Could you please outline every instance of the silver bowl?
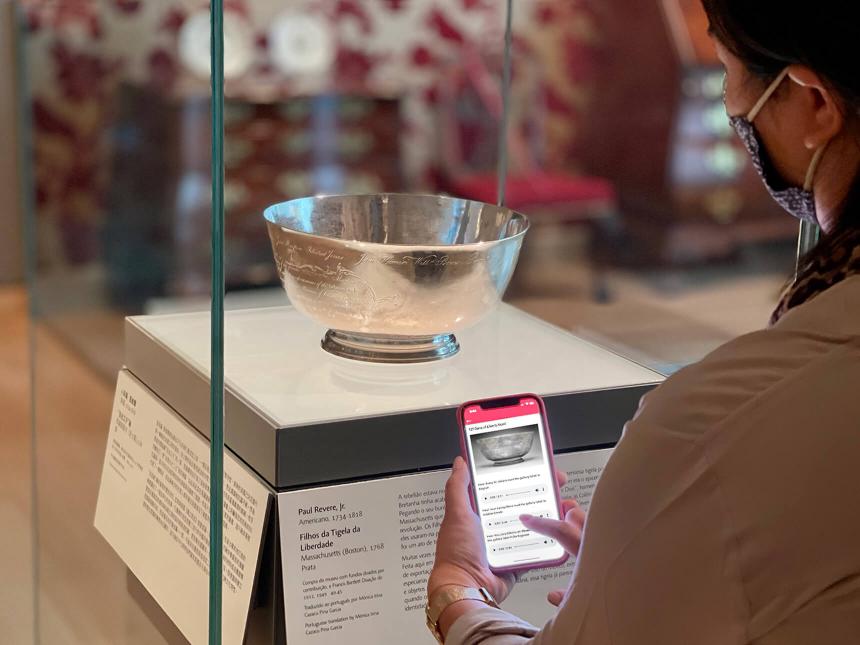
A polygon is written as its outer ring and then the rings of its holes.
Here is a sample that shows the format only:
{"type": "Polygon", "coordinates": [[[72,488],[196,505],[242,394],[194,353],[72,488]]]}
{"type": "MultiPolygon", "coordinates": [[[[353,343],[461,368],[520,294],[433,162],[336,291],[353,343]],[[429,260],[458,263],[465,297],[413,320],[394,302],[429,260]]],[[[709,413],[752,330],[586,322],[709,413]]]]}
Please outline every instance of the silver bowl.
{"type": "Polygon", "coordinates": [[[329,328],[322,342],[323,348],[340,357],[386,363],[413,363],[439,359],[454,355],[460,349],[454,333],[478,322],[498,304],[513,274],[528,225],[526,217],[509,209],[467,200],[429,195],[381,194],[373,195],[309,197],[273,205],[264,212],[280,277],[291,303],[302,313],[329,328]]]}
{"type": "Polygon", "coordinates": [[[511,430],[493,433],[485,437],[478,437],[474,440],[482,454],[496,465],[505,465],[522,462],[524,457],[531,450],[536,433],[532,431],[511,430]]]}

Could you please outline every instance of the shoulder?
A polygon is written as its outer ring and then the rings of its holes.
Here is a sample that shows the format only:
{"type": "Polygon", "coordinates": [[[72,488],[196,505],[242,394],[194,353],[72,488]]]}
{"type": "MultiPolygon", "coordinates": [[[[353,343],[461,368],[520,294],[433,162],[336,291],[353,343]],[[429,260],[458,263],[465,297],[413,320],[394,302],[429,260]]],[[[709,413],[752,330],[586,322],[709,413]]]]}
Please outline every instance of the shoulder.
{"type": "Polygon", "coordinates": [[[701,437],[740,409],[775,392],[796,389],[795,395],[802,399],[813,393],[803,375],[831,364],[857,373],[855,377],[860,378],[860,334],[848,328],[836,327],[830,317],[844,315],[845,300],[836,294],[836,298],[825,298],[809,303],[773,327],[744,335],[720,347],[700,361],[676,373],[644,398],[640,410],[630,427],[660,427],[691,438],[701,437]],[[845,357],[854,359],[843,363],[845,357]]]}

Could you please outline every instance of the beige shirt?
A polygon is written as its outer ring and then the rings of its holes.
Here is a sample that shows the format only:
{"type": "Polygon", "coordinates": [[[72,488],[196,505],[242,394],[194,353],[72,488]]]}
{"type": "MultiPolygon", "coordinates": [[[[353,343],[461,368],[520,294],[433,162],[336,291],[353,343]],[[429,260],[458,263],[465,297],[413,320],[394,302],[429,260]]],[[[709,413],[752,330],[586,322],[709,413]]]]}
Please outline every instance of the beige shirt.
{"type": "Polygon", "coordinates": [[[785,315],[773,328],[743,336],[721,347],[699,363],[682,370],[644,398],[639,411],[626,429],[598,484],[588,516],[580,555],[562,609],[541,631],[504,612],[488,608],[461,617],[451,629],[446,644],[635,645],[860,645],[860,278],[854,276],[785,315]]]}

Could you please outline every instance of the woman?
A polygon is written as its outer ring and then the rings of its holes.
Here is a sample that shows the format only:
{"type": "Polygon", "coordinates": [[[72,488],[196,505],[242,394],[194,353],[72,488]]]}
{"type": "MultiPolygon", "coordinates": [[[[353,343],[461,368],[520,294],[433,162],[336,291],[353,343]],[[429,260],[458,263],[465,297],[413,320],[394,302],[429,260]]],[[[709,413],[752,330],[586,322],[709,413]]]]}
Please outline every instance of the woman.
{"type": "MultiPolygon", "coordinates": [[[[428,589],[431,607],[437,607],[439,630],[449,644],[707,645],[712,644],[846,645],[860,642],[860,181],[860,29],[855,2],[846,0],[704,0],[718,54],[726,69],[725,103],[729,115],[772,196],[796,217],[821,224],[824,237],[802,264],[774,314],[769,328],[732,341],[698,363],[678,373],[646,397],[611,458],[594,494],[574,574],[555,617],[541,631],[480,600],[439,601],[470,594],[455,591],[481,586],[502,601],[513,583],[489,572],[481,545],[479,524],[467,501],[468,474],[459,458],[447,486],[446,509],[428,589]]],[[[573,507],[563,522],[524,520],[531,529],[556,537],[575,555],[579,546],[581,514],[573,507]]]]}

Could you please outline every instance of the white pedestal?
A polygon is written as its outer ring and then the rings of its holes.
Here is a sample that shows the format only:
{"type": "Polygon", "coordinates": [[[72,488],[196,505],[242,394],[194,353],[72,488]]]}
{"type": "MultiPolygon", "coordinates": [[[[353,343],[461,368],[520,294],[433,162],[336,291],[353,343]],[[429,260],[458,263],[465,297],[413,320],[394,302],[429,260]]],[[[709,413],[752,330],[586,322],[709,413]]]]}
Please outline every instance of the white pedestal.
{"type": "MultiPolygon", "coordinates": [[[[624,423],[632,416],[641,395],[663,379],[660,375],[505,304],[479,325],[459,334],[461,353],[447,360],[417,365],[384,365],[366,364],[331,356],[319,347],[324,330],[289,307],[228,312],[225,317],[226,441],[229,447],[277,489],[425,469],[449,464],[457,448],[455,409],[463,401],[529,392],[544,396],[557,450],[615,443],[624,423]]],[[[128,318],[126,330],[126,364],[129,370],[200,431],[208,433],[209,387],[209,314],[203,313],[128,318]]]]}

